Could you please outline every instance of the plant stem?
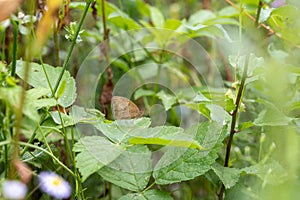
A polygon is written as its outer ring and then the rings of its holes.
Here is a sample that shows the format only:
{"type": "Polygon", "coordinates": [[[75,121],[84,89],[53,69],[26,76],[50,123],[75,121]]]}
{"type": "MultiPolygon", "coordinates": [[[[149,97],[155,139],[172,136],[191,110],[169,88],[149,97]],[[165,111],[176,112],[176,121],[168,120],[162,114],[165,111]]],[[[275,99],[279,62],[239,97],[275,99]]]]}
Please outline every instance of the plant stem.
{"type": "MultiPolygon", "coordinates": [[[[242,101],[243,93],[244,93],[245,83],[247,76],[248,67],[249,61],[249,55],[246,55],[246,57],[244,69],[240,85],[237,95],[235,103],[235,109],[232,114],[232,117],[230,130],[230,134],[229,138],[227,142],[226,150],[226,154],[225,158],[224,167],[228,167],[229,163],[230,154],[233,137],[236,131],[235,129],[237,122],[239,108],[242,101]]],[[[225,187],[223,183],[222,184],[220,191],[218,195],[219,196],[219,200],[222,200],[225,187]]]]}
{"type": "Polygon", "coordinates": [[[56,66],[60,66],[59,50],[59,45],[58,36],[58,32],[57,27],[54,23],[53,28],[53,35],[55,50],[55,62],[56,66]]]}
{"type": "Polygon", "coordinates": [[[2,41],[1,47],[2,45],[1,54],[1,59],[2,61],[6,60],[5,55],[5,48],[6,44],[5,46],[6,34],[6,29],[3,29],[1,35],[2,33],[1,37],[2,41]]]}
{"type": "Polygon", "coordinates": [[[16,66],[17,49],[18,39],[18,26],[16,22],[17,21],[12,20],[13,28],[13,56],[12,61],[11,76],[15,76],[16,66]]]}
{"type": "Polygon", "coordinates": [[[58,89],[60,82],[66,69],[67,65],[69,61],[74,48],[76,43],[76,40],[78,36],[84,20],[87,14],[89,8],[92,1],[87,1],[86,6],[83,13],[81,17],[76,31],[72,42],[70,48],[69,46],[68,53],[66,59],[63,64],[61,73],[60,74],[56,82],[54,89],[54,95],[58,89]]]}
{"type": "Polygon", "coordinates": [[[104,38],[103,36],[104,44],[104,52],[106,61],[107,71],[108,78],[108,82],[112,82],[112,78],[113,76],[112,71],[110,66],[109,49],[109,29],[107,27],[105,13],[105,0],[102,0],[102,17],[104,33],[104,38]]]}
{"type": "Polygon", "coordinates": [[[73,176],[76,178],[74,173],[66,166],[54,155],[50,152],[38,146],[30,144],[23,142],[18,142],[19,145],[27,146],[31,148],[37,149],[47,154],[55,161],[67,171],[73,176]]]}
{"type": "Polygon", "coordinates": [[[264,3],[260,0],[258,6],[257,14],[256,17],[255,21],[255,25],[258,26],[259,22],[260,15],[263,4],[264,3]]]}
{"type": "Polygon", "coordinates": [[[245,85],[245,81],[247,76],[247,72],[249,60],[249,56],[247,54],[246,59],[246,61],[242,79],[241,82],[238,92],[235,104],[235,109],[232,114],[232,119],[231,123],[230,134],[229,139],[227,143],[226,154],[224,165],[224,167],[228,167],[229,162],[230,152],[232,142],[235,131],[236,132],[235,128],[237,121],[238,115],[238,111],[241,103],[245,85]]]}

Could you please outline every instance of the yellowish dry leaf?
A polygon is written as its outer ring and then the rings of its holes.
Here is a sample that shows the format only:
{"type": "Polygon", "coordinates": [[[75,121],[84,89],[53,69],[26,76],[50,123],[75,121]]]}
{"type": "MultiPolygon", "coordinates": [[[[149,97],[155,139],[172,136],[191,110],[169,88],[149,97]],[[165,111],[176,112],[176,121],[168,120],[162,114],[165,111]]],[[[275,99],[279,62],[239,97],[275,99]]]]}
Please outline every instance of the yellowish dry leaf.
{"type": "Polygon", "coordinates": [[[0,21],[2,21],[8,18],[9,18],[10,15],[14,12],[15,12],[19,5],[21,4],[22,0],[0,0],[0,21]]]}

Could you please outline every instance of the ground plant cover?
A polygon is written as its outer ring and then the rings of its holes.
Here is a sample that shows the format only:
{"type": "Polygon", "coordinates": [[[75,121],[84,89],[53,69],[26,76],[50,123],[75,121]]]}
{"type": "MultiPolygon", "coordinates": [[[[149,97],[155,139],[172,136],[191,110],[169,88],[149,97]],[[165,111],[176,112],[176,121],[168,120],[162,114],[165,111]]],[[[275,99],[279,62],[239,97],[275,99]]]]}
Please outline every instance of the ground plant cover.
{"type": "Polygon", "coordinates": [[[296,0],[163,0],[4,0],[0,0],[0,199],[15,200],[45,200],[49,199],[104,200],[266,200],[300,199],[300,159],[300,42],[300,1],[296,0]]]}

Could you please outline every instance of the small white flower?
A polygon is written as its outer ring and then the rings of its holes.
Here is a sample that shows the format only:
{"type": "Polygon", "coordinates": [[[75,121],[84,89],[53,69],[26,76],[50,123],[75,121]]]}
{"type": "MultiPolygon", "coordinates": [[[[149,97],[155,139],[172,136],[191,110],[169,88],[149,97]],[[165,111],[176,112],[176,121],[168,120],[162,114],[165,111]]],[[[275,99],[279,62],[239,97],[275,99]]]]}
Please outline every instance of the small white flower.
{"type": "Polygon", "coordinates": [[[62,199],[70,197],[71,193],[71,187],[69,183],[60,176],[53,172],[47,171],[39,173],[39,177],[40,189],[44,192],[50,195],[50,196],[54,197],[58,199],[62,199]]]}
{"type": "Polygon", "coordinates": [[[2,186],[3,194],[5,198],[13,200],[17,200],[24,199],[26,195],[27,191],[27,186],[21,182],[16,180],[7,180],[5,181],[4,181],[2,186]]]}

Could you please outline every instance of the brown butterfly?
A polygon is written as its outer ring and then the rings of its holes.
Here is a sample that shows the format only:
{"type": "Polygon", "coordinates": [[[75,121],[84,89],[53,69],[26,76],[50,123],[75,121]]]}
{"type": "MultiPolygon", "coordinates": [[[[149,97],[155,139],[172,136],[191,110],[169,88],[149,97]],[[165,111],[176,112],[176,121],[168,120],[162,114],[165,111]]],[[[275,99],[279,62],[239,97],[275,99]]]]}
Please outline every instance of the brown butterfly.
{"type": "Polygon", "coordinates": [[[138,107],[138,106],[128,99],[124,97],[118,96],[113,96],[112,99],[112,104],[113,108],[114,118],[118,120],[121,119],[130,119],[140,117],[144,114],[143,113],[138,107]]]}

